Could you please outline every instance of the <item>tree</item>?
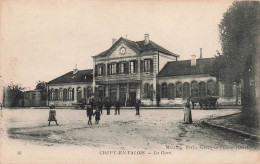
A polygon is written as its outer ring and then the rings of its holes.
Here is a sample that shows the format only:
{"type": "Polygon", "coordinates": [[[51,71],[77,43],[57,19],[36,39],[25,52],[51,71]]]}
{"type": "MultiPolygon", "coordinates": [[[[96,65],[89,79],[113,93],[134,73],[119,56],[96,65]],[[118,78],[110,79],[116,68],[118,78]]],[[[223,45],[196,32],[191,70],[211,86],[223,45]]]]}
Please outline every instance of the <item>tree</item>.
{"type": "Polygon", "coordinates": [[[259,120],[257,119],[258,113],[256,106],[255,83],[251,81],[255,81],[256,67],[255,62],[258,54],[256,52],[256,37],[260,38],[259,37],[259,33],[256,32],[259,27],[260,17],[259,18],[260,8],[260,3],[256,1],[237,1],[232,4],[224,15],[222,20],[219,25],[220,39],[224,61],[221,62],[224,66],[222,70],[226,73],[221,77],[223,81],[230,83],[242,84],[242,99],[243,112],[244,120],[248,120],[245,123],[253,125],[259,120]]]}
{"type": "Polygon", "coordinates": [[[218,94],[219,86],[219,82],[223,82],[225,78],[224,76],[226,75],[225,70],[226,72],[226,64],[227,66],[224,56],[218,51],[217,50],[217,55],[215,55],[215,60],[211,63],[212,62],[207,63],[205,67],[204,66],[204,71],[211,75],[212,76],[216,77],[216,83],[215,92],[217,96],[218,94]]]}
{"type": "Polygon", "coordinates": [[[8,85],[4,91],[5,102],[5,106],[8,107],[16,107],[20,105],[21,105],[23,104],[19,104],[19,100],[22,100],[23,98],[23,93],[24,87],[20,86],[22,85],[16,84],[12,84],[12,83],[8,85]]]}
{"type": "Polygon", "coordinates": [[[40,90],[41,96],[41,100],[45,101],[47,97],[46,98],[47,94],[47,89],[46,91],[47,87],[47,83],[43,81],[38,81],[36,86],[36,90],[40,90]]]}

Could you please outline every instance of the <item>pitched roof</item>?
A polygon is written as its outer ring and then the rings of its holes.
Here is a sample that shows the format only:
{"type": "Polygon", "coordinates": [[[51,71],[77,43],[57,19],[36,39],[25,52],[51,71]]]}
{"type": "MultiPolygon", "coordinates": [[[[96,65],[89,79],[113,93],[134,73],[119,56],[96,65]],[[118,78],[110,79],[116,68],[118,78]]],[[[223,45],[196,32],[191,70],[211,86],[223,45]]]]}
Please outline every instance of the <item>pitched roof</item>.
{"type": "Polygon", "coordinates": [[[178,55],[174,53],[173,53],[157,44],[150,40],[148,44],[146,45],[144,44],[144,40],[142,41],[135,41],[137,42],[129,40],[122,37],[121,37],[107,50],[102,52],[95,56],[92,57],[104,57],[115,48],[118,43],[122,40],[126,42],[129,46],[140,52],[143,52],[149,50],[157,50],[161,52],[163,52],[170,55],[177,56],[177,57],[180,55],[178,55]]]}
{"type": "Polygon", "coordinates": [[[79,70],[74,74],[73,75],[73,71],[71,71],[63,75],[48,82],[48,84],[53,84],[68,83],[85,82],[92,82],[93,78],[93,69],[89,69],[87,70],[79,70]]]}
{"type": "Polygon", "coordinates": [[[136,44],[140,47],[142,51],[151,50],[157,50],[164,53],[175,56],[180,56],[176,54],[175,54],[159,45],[154,42],[150,40],[149,43],[150,44],[145,45],[144,43],[144,39],[143,41],[137,41],[136,44]]]}
{"type": "Polygon", "coordinates": [[[177,61],[168,62],[162,69],[159,73],[158,75],[159,77],[172,76],[190,75],[201,74],[208,74],[207,68],[206,70],[205,67],[211,64],[215,59],[213,58],[203,58],[201,59],[196,59],[196,64],[195,66],[191,66],[191,60],[187,60],[177,61]]]}

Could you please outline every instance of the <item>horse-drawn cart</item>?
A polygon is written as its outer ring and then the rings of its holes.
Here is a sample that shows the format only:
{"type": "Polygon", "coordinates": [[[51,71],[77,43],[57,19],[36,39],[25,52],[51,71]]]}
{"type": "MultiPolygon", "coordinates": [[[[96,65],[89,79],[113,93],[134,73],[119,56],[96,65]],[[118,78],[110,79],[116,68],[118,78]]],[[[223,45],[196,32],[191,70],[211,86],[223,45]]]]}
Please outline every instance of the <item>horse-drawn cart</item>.
{"type": "Polygon", "coordinates": [[[218,101],[217,101],[219,97],[215,96],[207,96],[205,97],[191,98],[192,105],[192,109],[194,109],[194,105],[195,103],[199,103],[200,107],[203,109],[217,109],[218,107],[218,101]]]}

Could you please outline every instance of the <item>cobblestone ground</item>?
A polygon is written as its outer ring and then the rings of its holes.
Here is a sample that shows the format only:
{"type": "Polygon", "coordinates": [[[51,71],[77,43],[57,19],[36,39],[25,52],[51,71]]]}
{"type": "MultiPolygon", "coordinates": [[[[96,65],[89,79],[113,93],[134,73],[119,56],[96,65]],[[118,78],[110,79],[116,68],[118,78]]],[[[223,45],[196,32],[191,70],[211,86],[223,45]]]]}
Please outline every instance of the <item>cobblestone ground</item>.
{"type": "Polygon", "coordinates": [[[5,109],[3,112],[5,129],[7,129],[7,133],[9,140],[20,143],[33,144],[51,148],[52,147],[56,148],[63,145],[77,145],[95,149],[124,150],[131,150],[135,149],[139,150],[172,150],[176,151],[181,150],[208,150],[212,151],[223,150],[233,150],[237,149],[255,151],[259,146],[259,142],[241,136],[205,126],[200,124],[203,119],[231,114],[236,113],[241,111],[234,109],[210,110],[193,110],[192,115],[194,124],[182,124],[183,114],[183,110],[141,110],[141,116],[136,116],[134,110],[121,110],[121,115],[114,115],[114,110],[111,111],[111,115],[106,115],[105,109],[101,117],[100,124],[96,125],[93,117],[93,126],[87,125],[86,111],[82,110],[57,109],[58,126],[53,122],[51,126],[48,126],[48,110],[44,109],[23,109],[9,110],[5,109]]]}

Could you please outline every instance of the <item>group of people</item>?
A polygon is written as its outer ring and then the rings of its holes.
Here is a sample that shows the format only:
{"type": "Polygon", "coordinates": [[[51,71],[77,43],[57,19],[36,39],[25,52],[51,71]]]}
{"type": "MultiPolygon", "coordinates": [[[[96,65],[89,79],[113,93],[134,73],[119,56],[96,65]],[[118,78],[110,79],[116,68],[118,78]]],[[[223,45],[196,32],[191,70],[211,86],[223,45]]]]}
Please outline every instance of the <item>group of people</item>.
{"type": "MultiPolygon", "coordinates": [[[[90,100],[89,105],[87,105],[87,117],[89,118],[88,123],[88,124],[92,125],[92,116],[95,116],[95,124],[99,124],[99,121],[102,113],[103,107],[104,105],[107,111],[107,115],[110,115],[110,110],[113,105],[115,106],[115,115],[120,115],[120,108],[121,106],[120,101],[116,100],[113,104],[107,97],[105,101],[103,101],[99,99],[96,102],[94,98],[90,100]],[[93,112],[95,108],[95,112],[93,114],[93,112]]],[[[140,100],[136,100],[135,109],[136,107],[136,115],[140,115],[140,113],[139,111],[141,102],[140,100]]]]}
{"type": "MultiPolygon", "coordinates": [[[[104,101],[100,100],[100,99],[96,101],[93,99],[92,98],[86,108],[87,114],[88,119],[89,117],[88,124],[91,125],[92,125],[92,116],[95,116],[95,124],[99,124],[100,117],[102,113],[103,106],[105,106],[107,111],[107,115],[110,115],[110,110],[112,106],[112,104],[111,102],[108,98],[104,101]],[[94,111],[95,108],[95,113],[94,111]]],[[[191,124],[192,122],[191,107],[191,103],[190,98],[188,98],[185,104],[184,111],[184,123],[187,124],[191,124]]],[[[51,121],[55,121],[56,125],[60,125],[57,122],[56,115],[56,111],[54,110],[55,106],[50,106],[49,117],[48,122],[49,120],[49,127],[51,121]]],[[[117,101],[114,103],[115,109],[115,115],[120,115],[120,103],[121,102],[117,101]]],[[[140,100],[136,100],[135,107],[136,111],[136,115],[140,115],[140,108],[141,102],[140,100]]]]}

